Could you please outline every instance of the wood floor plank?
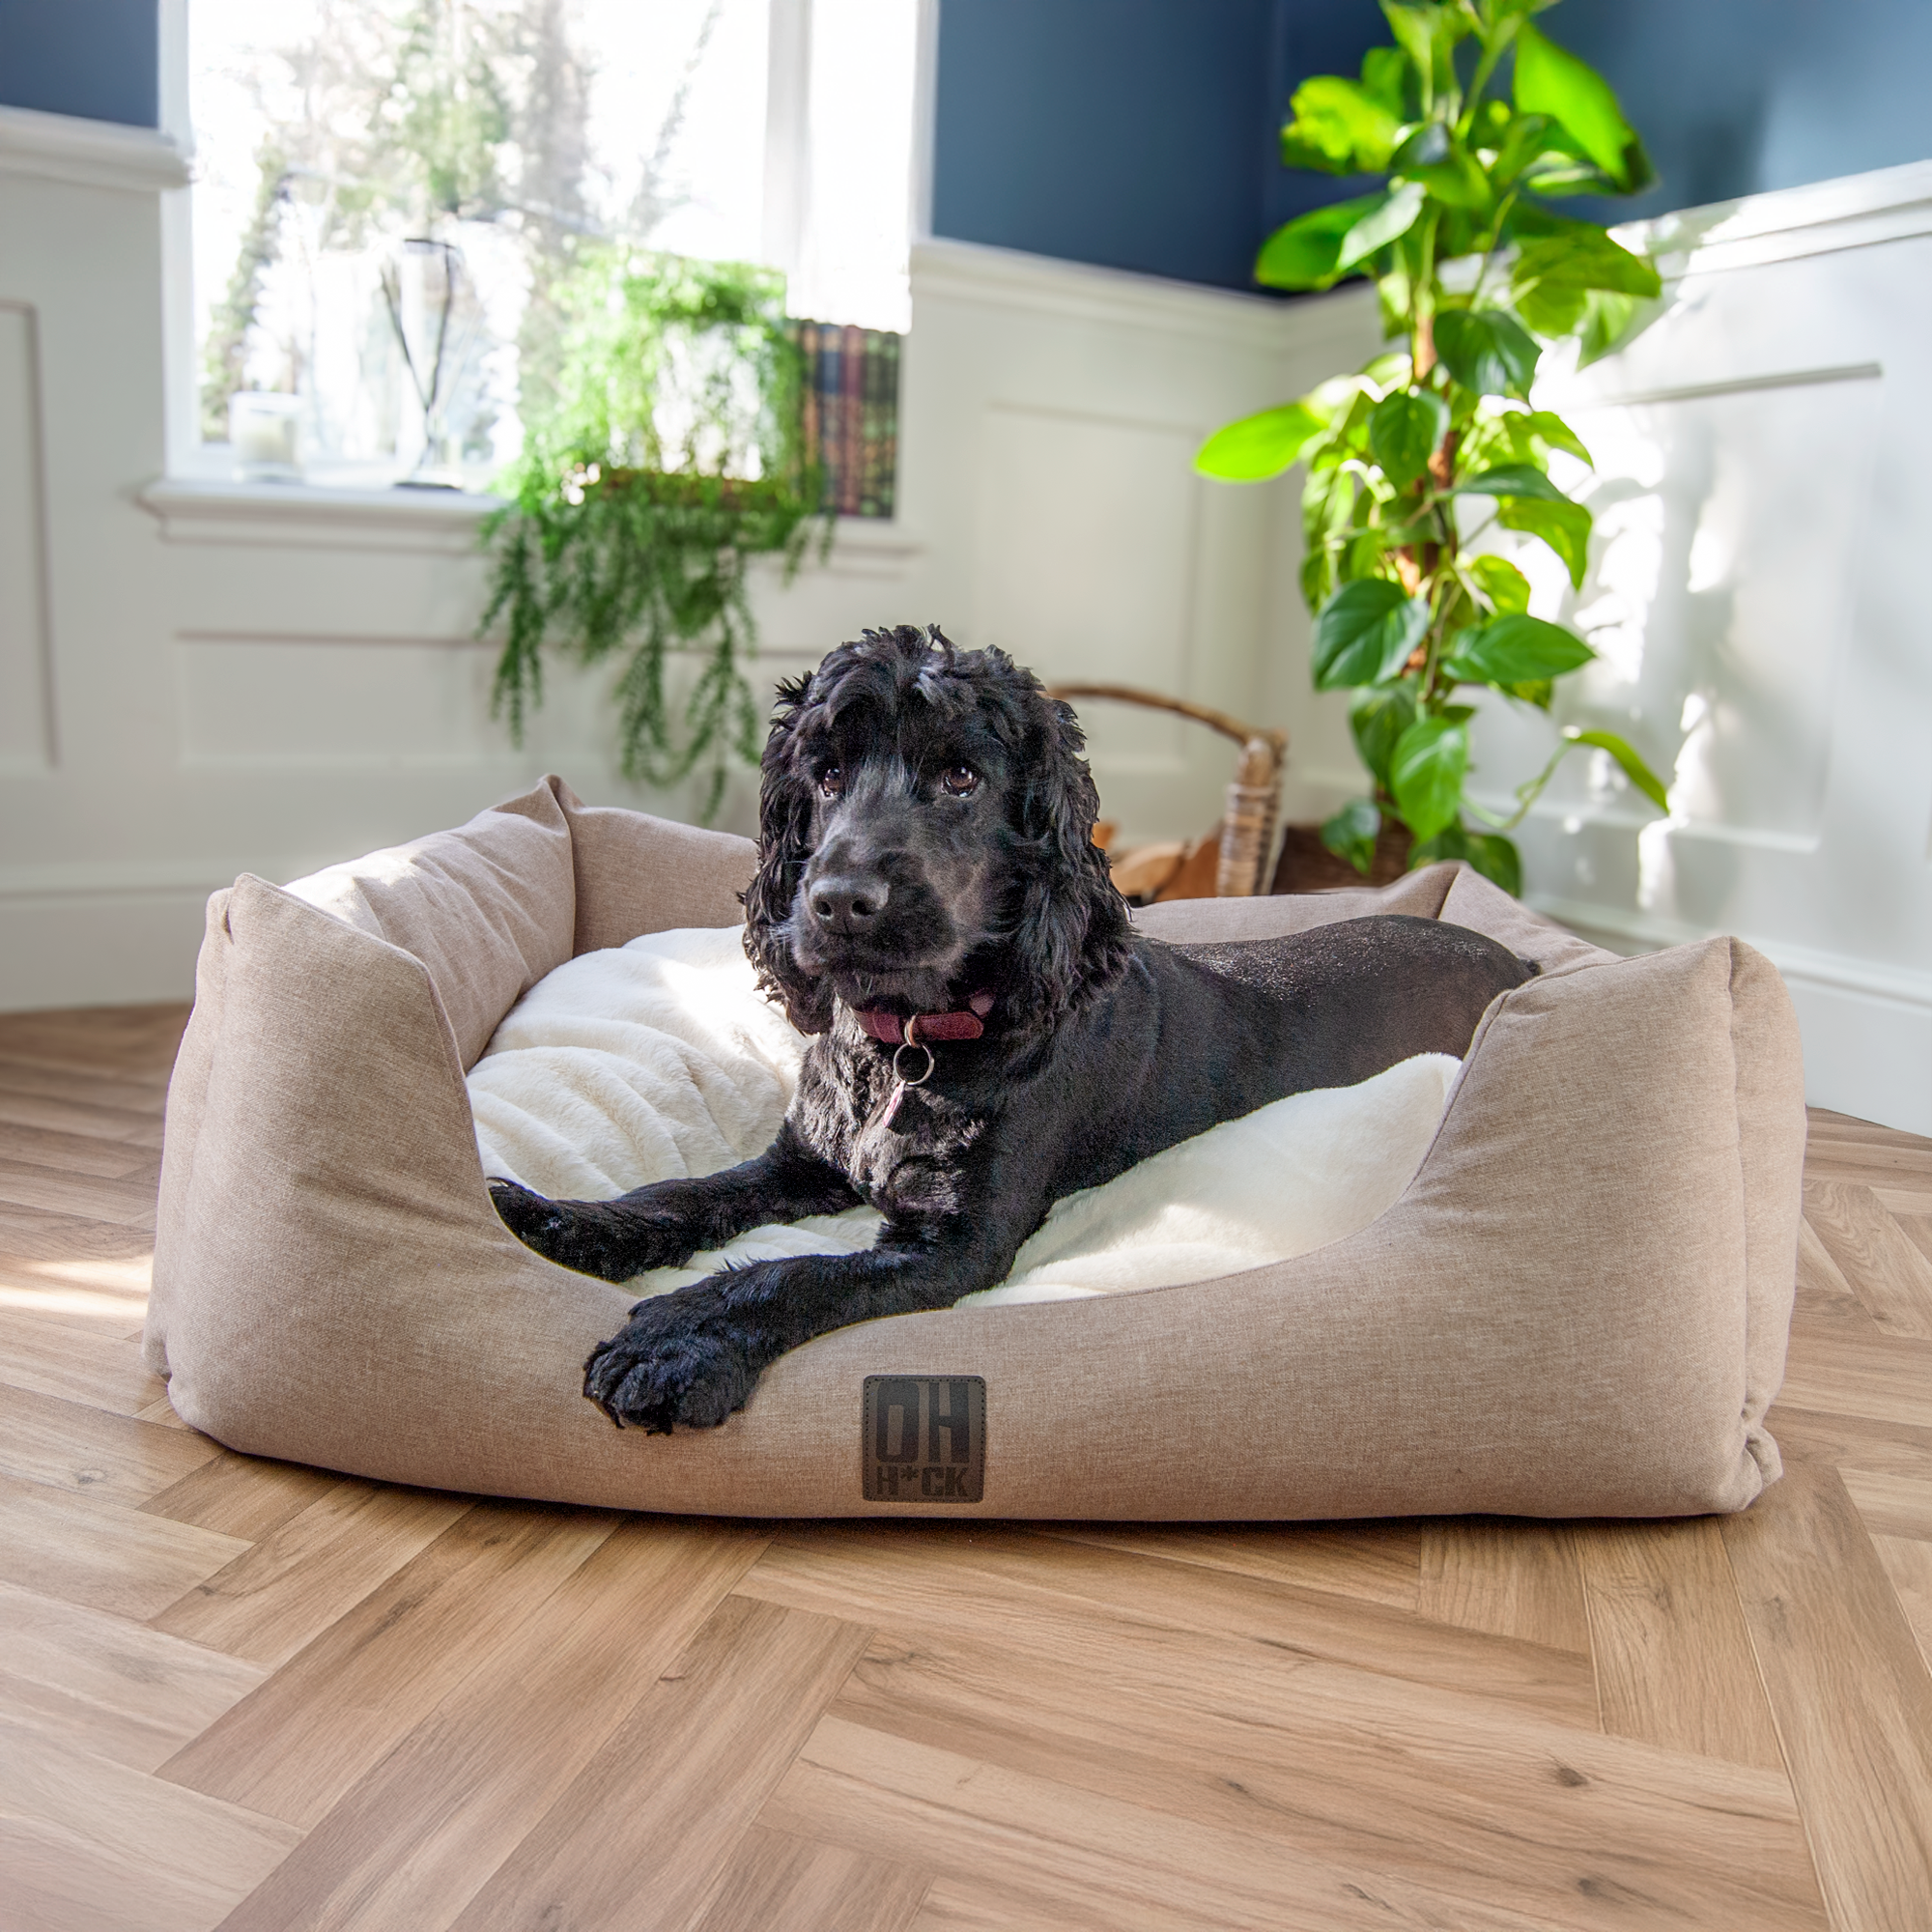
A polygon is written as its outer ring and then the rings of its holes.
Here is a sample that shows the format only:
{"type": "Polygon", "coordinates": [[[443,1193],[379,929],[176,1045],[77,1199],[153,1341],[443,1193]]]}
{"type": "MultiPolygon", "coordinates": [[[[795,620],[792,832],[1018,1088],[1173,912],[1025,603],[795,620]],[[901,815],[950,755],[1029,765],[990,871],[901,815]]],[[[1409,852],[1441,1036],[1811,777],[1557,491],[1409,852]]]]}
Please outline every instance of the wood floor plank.
{"type": "Polygon", "coordinates": [[[1722,1533],[1834,1928],[1848,1932],[1869,1927],[1932,1925],[1932,1683],[1900,1605],[1842,1482],[1830,1467],[1797,1463],[1749,1510],[1723,1520],[1722,1533]]]}
{"type": "Polygon", "coordinates": [[[65,1133],[0,1121],[0,1160],[108,1179],[123,1179],[134,1174],[151,1170],[156,1151],[119,1139],[90,1134],[65,1133]]]}
{"type": "Polygon", "coordinates": [[[5,1873],[0,1923],[40,1932],[204,1932],[292,1848],[298,1835],[288,1827],[160,1781],[50,1735],[0,1722],[0,1873],[5,1873]]]}
{"type": "Polygon", "coordinates": [[[1641,1524],[1609,1523],[1579,1527],[1576,1534],[1605,1730],[1672,1749],[1783,1771],[1782,1757],[1718,1523],[1712,1518],[1641,1524]]]}
{"type": "MultiPolygon", "coordinates": [[[[1460,1891],[1446,1882],[1423,1884],[1372,1861],[1340,1864],[1310,1850],[1265,1793],[1227,1793],[1242,1823],[1212,1822],[1043,1777],[828,1716],[812,1734],[762,1814],[765,1825],[879,1856],[918,1860],[938,1873],[929,1902],[949,1880],[997,1884],[1045,1908],[1033,1923],[1074,1926],[1290,1927],[1363,1932],[1397,1926],[1456,1927],[1458,1932],[1627,1926],[1822,1926],[1820,1916],[1684,1917],[1648,1887],[1634,1898],[1591,1867],[1583,1848],[1571,1859],[1581,1879],[1563,1900],[1561,1918],[1520,1911],[1486,1889],[1460,1891]]],[[[1380,1848],[1400,1855],[1404,1822],[1394,1814],[1385,1820],[1380,1848]]],[[[1725,1889],[1707,1884],[1702,1893],[1734,1910],[1739,1902],[1725,1889]]]]}
{"type": "Polygon", "coordinates": [[[111,1077],[70,1067],[45,1066],[0,1055],[0,1093],[29,1097],[58,1098],[107,1111],[131,1113],[158,1122],[164,1113],[165,1081],[126,1069],[111,1077]]]}
{"type": "Polygon", "coordinates": [[[354,1480],[334,1480],[307,1508],[239,1553],[234,1561],[154,1613],[155,1627],[240,1657],[273,1666],[295,1655],[438,1539],[472,1506],[469,1499],[434,1492],[393,1489],[354,1480]]]}
{"type": "Polygon", "coordinates": [[[99,1072],[111,1077],[135,1074],[165,1080],[192,1008],[186,1002],[168,1002],[144,1005],[58,1009],[0,1015],[0,1054],[11,1060],[40,1063],[70,1069],[99,1072]]]}
{"type": "Polygon", "coordinates": [[[1932,1670],[1932,1541],[1878,1534],[1871,1540],[1901,1607],[1917,1638],[1922,1662],[1932,1670]]]}
{"type": "Polygon", "coordinates": [[[1419,1611],[1423,1616],[1463,1629],[1521,1639],[1584,1656],[1590,1650],[1590,1631],[1576,1550],[1570,1534],[1562,1525],[1516,1519],[1465,1518],[1431,1521],[1422,1530],[1419,1611]]]}
{"type": "Polygon", "coordinates": [[[263,1669],[153,1631],[143,1624],[9,1585],[0,1585],[0,1719],[52,1732],[84,1749],[141,1771],[152,1771],[255,1687],[266,1674],[263,1669]]]}
{"type": "Polygon", "coordinates": [[[750,1932],[750,1928],[784,1928],[784,1932],[904,1932],[920,1909],[931,1882],[929,1874],[896,1863],[754,1826],[747,1833],[726,1869],[716,1898],[691,1932],[750,1932]]]}
{"type": "Polygon", "coordinates": [[[1056,1561],[1042,1561],[1042,1538],[983,1524],[963,1533],[953,1525],[907,1524],[785,1530],[748,1575],[740,1591],[805,1608],[911,1631],[968,1615],[1020,1634],[1039,1619],[1060,1630],[1102,1615],[1113,1629],[1151,1626],[1233,1635],[1281,1652],[1346,1662],[1416,1682],[1476,1691],[1574,1722],[1596,1724],[1596,1695],[1586,1656],[1463,1631],[1379,1604],[1345,1603],[1328,1593],[1055,1541],[1056,1561]]]}
{"type": "Polygon", "coordinates": [[[1903,1424],[1914,1428],[1932,1429],[1932,1343],[1892,1335],[1880,1336],[1870,1343],[1808,1331],[1794,1333],[1780,1402],[1799,1408],[1903,1424]]]}
{"type": "Polygon", "coordinates": [[[1793,1319],[1795,1327],[1837,1332],[1871,1341],[1879,1338],[1879,1331],[1868,1308],[1859,1297],[1809,1221],[1801,1218],[1793,1319]]]}
{"type": "Polygon", "coordinates": [[[138,1507],[216,1455],[218,1446],[201,1435],[163,1428],[59,1398],[0,1383],[0,1473],[64,1490],[84,1492],[138,1507]]]}
{"type": "Polygon", "coordinates": [[[1932,1427],[1917,1427],[1851,1414],[1831,1414],[1789,1406],[1781,1398],[1767,1420],[1777,1442],[1790,1453],[1809,1461],[1853,1465],[1870,1471],[1932,1480],[1932,1427]]]}
{"type": "Polygon", "coordinates": [[[1932,1482],[1923,1477],[1840,1465],[1838,1473],[1869,1535],[1932,1539],[1932,1482]]]}
{"type": "Polygon", "coordinates": [[[138,1513],[114,1502],[0,1476],[0,1580],[66,1601],[133,1618],[145,1618],[233,1560],[245,1546],[231,1538],[138,1513]]]}
{"type": "Polygon", "coordinates": [[[1551,1723],[1477,1699],[1332,1664],[1279,1662],[1239,1675],[1202,1638],[1135,1644],[1099,1662],[1111,1632],[1022,1646],[925,1628],[911,1636],[880,1633],[828,1716],[880,1735],[895,1736],[1212,1828],[1274,1836],[1337,1868],[1393,1874],[1535,1916],[1562,1918],[1592,1886],[1615,1910],[1578,1918],[1578,1923],[1618,1923],[1639,1899],[1662,1922],[1723,1922],[1727,1914],[1821,1924],[1823,1915],[1791,1792],[1782,1773],[1701,1760],[1551,1723]]]}
{"type": "Polygon", "coordinates": [[[443,1533],[327,1628],[298,1655],[160,1769],[161,1776],[311,1829],[344,1794],[520,1627],[610,1535],[615,1519],[589,1512],[529,1505],[483,1504],[467,1510],[443,1533]],[[292,1753],[287,1743],[298,1735],[302,1749],[292,1753]]]}
{"type": "Polygon", "coordinates": [[[1819,1179],[1804,1183],[1805,1218],[1877,1324],[1889,1333],[1932,1340],[1932,1264],[1908,1237],[1868,1187],[1849,1182],[1819,1179]]]}
{"type": "Polygon", "coordinates": [[[1920,1255],[1932,1262],[1932,1192],[1908,1196],[1897,1192],[1873,1190],[1874,1196],[1892,1217],[1897,1226],[1920,1255]]]}
{"type": "Polygon", "coordinates": [[[1335,1593],[1409,1610],[1417,1608],[1422,1530],[1415,1522],[1334,1524],[1173,1525],[1039,1523],[1027,1526],[1037,1534],[1335,1593]]]}
{"type": "Polygon", "coordinates": [[[171,1486],[152,1495],[140,1506],[145,1511],[258,1544],[350,1481],[332,1472],[217,1449],[214,1455],[171,1486]]]}
{"type": "Polygon", "coordinates": [[[108,1106],[75,1097],[66,1090],[66,1083],[51,1080],[43,1082],[52,1092],[21,1092],[0,1084],[0,1124],[112,1139],[157,1151],[162,1141],[162,1120],[152,1111],[108,1106]]]}
{"type": "Polygon", "coordinates": [[[682,1932],[710,1906],[762,1804],[865,1648],[870,1633],[859,1626],[732,1596],[705,1623],[673,1667],[637,1705],[604,1747],[454,1922],[458,1932],[523,1932],[534,1925],[625,1926],[627,1932],[682,1932]]]}
{"type": "Polygon", "coordinates": [[[0,1159],[0,1202],[63,1214],[153,1234],[156,1223],[156,1185],[145,1179],[116,1180],[0,1159]]]}
{"type": "Polygon", "coordinates": [[[0,1306],[0,1382],[131,1417],[164,1394],[164,1383],[147,1371],[139,1344],[106,1324],[81,1329],[71,1322],[45,1320],[19,1309],[0,1306]]]}
{"type": "MultiPolygon", "coordinates": [[[[269,1932],[325,1926],[331,1932],[429,1932],[449,1922],[598,1752],[642,1695],[674,1662],[763,1546],[764,1537],[747,1528],[633,1518],[621,1523],[530,1617],[481,1659],[478,1667],[333,1804],[298,1847],[225,1923],[222,1932],[269,1932]]],[[[740,1923],[777,1927],[788,1921],[770,1917],[740,1923]]]]}

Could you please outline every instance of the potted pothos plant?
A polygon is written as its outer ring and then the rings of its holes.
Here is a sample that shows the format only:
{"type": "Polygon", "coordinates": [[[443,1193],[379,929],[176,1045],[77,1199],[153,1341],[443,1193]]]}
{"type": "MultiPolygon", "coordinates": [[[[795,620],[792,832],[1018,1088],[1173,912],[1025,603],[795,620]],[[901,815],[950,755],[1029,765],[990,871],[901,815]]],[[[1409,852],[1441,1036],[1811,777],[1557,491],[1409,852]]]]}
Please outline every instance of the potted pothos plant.
{"type": "Polygon", "coordinates": [[[1208,439],[1196,460],[1203,473],[1233,481],[1260,481],[1305,462],[1303,594],[1314,615],[1313,674],[1317,690],[1350,690],[1352,733],[1373,786],[1321,826],[1322,843],[1366,874],[1386,819],[1413,835],[1409,865],[1460,857],[1513,894],[1520,889],[1520,854],[1509,837],[1573,748],[1605,751],[1645,796],[1665,807],[1665,788],[1633,746],[1612,732],[1564,726],[1547,767],[1517,788],[1517,810],[1501,817],[1467,796],[1471,687],[1548,711],[1556,681],[1596,655],[1572,630],[1529,613],[1530,584],[1513,562],[1484,547],[1493,529],[1546,544],[1580,588],[1592,515],[1548,474],[1554,451],[1589,465],[1589,450],[1558,414],[1531,406],[1528,391],[1548,347],[1574,341],[1583,363],[1607,352],[1629,330],[1639,299],[1660,293],[1656,269],[1596,224],[1557,211],[1546,196],[1636,193],[1655,176],[1605,80],[1532,23],[1553,0],[1380,0],[1396,43],[1368,52],[1358,78],[1320,75],[1298,87],[1281,139],[1288,165],[1386,179],[1377,191],[1319,209],[1281,227],[1260,251],[1257,280],[1282,290],[1321,291],[1353,274],[1375,279],[1389,351],[1303,397],[1228,425],[1208,439]]]}
{"type": "Polygon", "coordinates": [[[743,667],[756,640],[746,575],[754,557],[776,555],[788,577],[802,561],[819,512],[823,474],[801,441],[804,355],[783,324],[783,278],[762,269],[603,247],[587,250],[553,297],[563,320],[555,395],[526,400],[526,450],[505,484],[512,500],[485,521],[482,539],[494,550],[494,585],[478,635],[506,620],[494,698],[520,742],[527,706],[541,700],[544,649],[554,646],[588,664],[618,655],[619,738],[625,776],[665,787],[710,764],[704,817],[716,811],[733,757],[755,766],[767,721],[743,667]],[[684,658],[696,671],[681,681],[670,667],[684,658]]]}

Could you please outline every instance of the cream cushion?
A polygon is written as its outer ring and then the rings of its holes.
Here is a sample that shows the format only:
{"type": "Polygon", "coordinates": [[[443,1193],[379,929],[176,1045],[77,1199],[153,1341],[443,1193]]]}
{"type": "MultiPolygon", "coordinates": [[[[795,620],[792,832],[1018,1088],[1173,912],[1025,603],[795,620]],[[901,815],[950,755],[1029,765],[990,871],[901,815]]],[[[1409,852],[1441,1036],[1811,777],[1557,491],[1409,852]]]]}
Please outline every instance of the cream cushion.
{"type": "Polygon", "coordinates": [[[623,1321],[634,1293],[554,1266],[514,1241],[490,1207],[464,1076],[511,1005],[563,959],[657,930],[729,923],[753,862],[749,842],[580,803],[555,779],[466,825],[282,889],[247,875],[212,899],[192,1017],[171,1084],[147,1352],[183,1418],[235,1448],[414,1485],[647,1509],[746,1515],[976,1515],[1045,1518],[1283,1519],[1483,1511],[1552,1517],[1662,1515],[1743,1508],[1779,1469],[1763,1418],[1781,1378],[1793,1290],[1804,1126],[1797,1027],[1780,981],[1760,954],[1722,937],[1626,961],[1538,920],[1463,867],[1434,867],[1379,893],[1170,903],[1143,919],[1165,938],[1267,936],[1378,909],[1444,918],[1494,935],[1545,968],[1486,1013],[1433,1145],[1401,1199],[1364,1230],[1291,1261],[1189,1285],[1026,1307],[966,1307],[840,1329],[782,1358],[722,1430],[656,1438],[615,1430],[579,1394],[582,1358],[623,1321]],[[863,1499],[862,1386],[869,1376],[980,1376],[985,1383],[984,1495],[974,1503],[863,1499]]]}
{"type": "MultiPolygon", "coordinates": [[[[758,1154],[773,1142],[795,1091],[808,1042],[757,989],[740,926],[670,930],[575,957],[541,979],[505,1016],[467,1079],[484,1174],[510,1178],[553,1198],[609,1198],[648,1182],[711,1174],[758,1154]]],[[[1199,1281],[1299,1255],[1364,1228],[1401,1196],[1433,1140],[1459,1061],[1441,1054],[1416,1056],[1350,1088],[1294,1094],[1161,1151],[1108,1182],[1057,1201],[1002,1283],[961,1298],[959,1306],[1058,1299],[1199,1281]]],[[[873,1246],[883,1218],[868,1207],[753,1229],[678,1267],[654,1268],[627,1284],[639,1297],[671,1292],[731,1264],[808,1253],[858,1253],[873,1246]]]]}

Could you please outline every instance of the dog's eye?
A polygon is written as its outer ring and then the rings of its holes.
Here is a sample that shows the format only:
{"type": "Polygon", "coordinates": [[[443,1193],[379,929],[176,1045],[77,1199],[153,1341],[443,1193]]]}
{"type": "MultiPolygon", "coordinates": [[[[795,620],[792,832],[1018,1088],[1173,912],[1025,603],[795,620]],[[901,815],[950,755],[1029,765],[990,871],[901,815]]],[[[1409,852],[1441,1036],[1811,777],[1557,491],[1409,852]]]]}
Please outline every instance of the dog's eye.
{"type": "Polygon", "coordinates": [[[831,764],[819,773],[817,781],[821,796],[827,799],[841,797],[845,784],[844,775],[841,768],[831,764]]]}
{"type": "Polygon", "coordinates": [[[950,794],[956,797],[968,796],[978,788],[980,782],[980,775],[967,765],[959,764],[949,769],[942,775],[941,781],[943,789],[950,794]]]}

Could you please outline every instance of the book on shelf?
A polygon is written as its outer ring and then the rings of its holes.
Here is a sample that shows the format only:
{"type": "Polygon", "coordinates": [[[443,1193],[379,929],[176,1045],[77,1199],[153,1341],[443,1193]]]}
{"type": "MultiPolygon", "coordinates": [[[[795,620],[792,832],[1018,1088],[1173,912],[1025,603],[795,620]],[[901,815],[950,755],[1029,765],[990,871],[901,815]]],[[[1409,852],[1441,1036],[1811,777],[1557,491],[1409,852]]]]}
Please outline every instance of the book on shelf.
{"type": "Polygon", "coordinates": [[[806,448],[818,460],[824,471],[823,508],[842,516],[891,518],[895,511],[900,336],[895,332],[798,319],[788,325],[808,362],[803,412],[806,448]]]}

